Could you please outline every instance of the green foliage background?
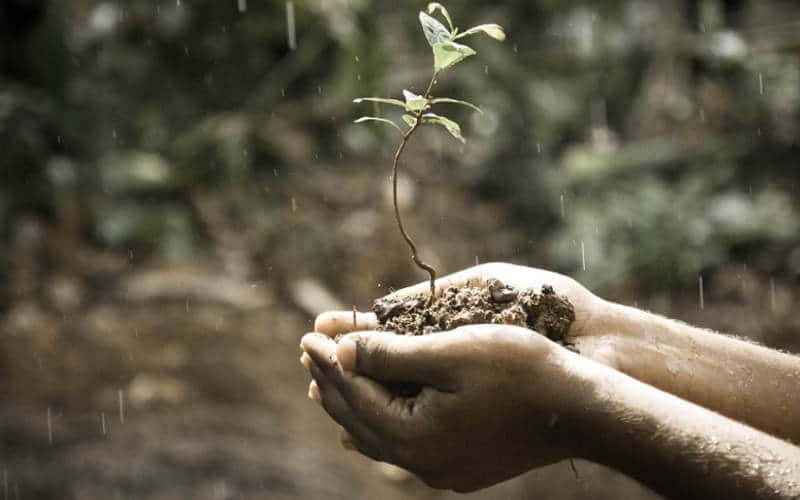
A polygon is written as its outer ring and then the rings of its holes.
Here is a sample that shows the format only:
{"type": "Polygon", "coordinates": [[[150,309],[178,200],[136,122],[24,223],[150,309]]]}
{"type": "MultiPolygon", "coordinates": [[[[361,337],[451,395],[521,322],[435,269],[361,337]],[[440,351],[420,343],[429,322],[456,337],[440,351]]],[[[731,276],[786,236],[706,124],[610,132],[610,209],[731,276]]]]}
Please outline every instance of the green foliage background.
{"type": "MultiPolygon", "coordinates": [[[[478,41],[479,55],[442,80],[438,91],[477,100],[489,113],[466,127],[471,140],[466,150],[427,141],[412,161],[429,165],[413,169],[431,194],[445,181],[476,199],[500,204],[514,215],[510,223],[520,235],[535,233],[536,245],[509,255],[502,250],[484,258],[506,257],[582,274],[581,243],[589,269],[582,279],[602,289],[626,284],[644,293],[667,286],[690,290],[700,273],[708,273],[731,261],[742,262],[780,280],[794,281],[798,271],[796,163],[800,93],[797,35],[771,28],[798,9],[709,1],[689,2],[508,2],[501,7],[450,5],[459,26],[496,19],[508,29],[509,40],[501,45],[478,41]]],[[[297,51],[287,48],[286,2],[252,2],[242,14],[234,2],[139,2],[134,5],[80,1],[51,1],[31,28],[4,45],[0,122],[3,184],[0,188],[0,219],[7,238],[20,215],[32,212],[52,223],[69,196],[80,197],[80,234],[95,246],[180,260],[207,250],[208,235],[191,207],[191,193],[203,189],[224,200],[230,223],[251,234],[255,251],[271,261],[274,242],[293,235],[324,253],[343,244],[322,239],[313,219],[286,227],[287,212],[301,176],[307,182],[364,168],[383,183],[388,139],[381,131],[353,130],[351,95],[383,95],[414,82],[421,86],[430,59],[412,6],[361,0],[297,3],[297,51]]]]}

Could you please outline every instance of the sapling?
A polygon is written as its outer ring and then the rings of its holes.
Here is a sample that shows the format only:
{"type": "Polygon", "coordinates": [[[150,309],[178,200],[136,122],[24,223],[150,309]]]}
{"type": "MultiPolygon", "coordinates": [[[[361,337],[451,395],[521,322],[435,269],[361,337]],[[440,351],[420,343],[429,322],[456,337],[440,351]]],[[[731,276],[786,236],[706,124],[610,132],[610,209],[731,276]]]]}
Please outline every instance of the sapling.
{"type": "Polygon", "coordinates": [[[409,140],[421,125],[430,124],[442,127],[454,138],[464,143],[460,125],[451,119],[430,111],[434,104],[456,104],[465,106],[477,112],[482,112],[476,105],[465,101],[446,97],[433,97],[432,91],[440,74],[477,52],[470,47],[455,41],[478,33],[483,33],[499,41],[503,41],[506,37],[503,28],[497,24],[482,24],[461,32],[453,25],[451,17],[445,7],[437,2],[432,2],[427,5],[427,12],[420,12],[419,17],[425,37],[432,49],[434,59],[433,72],[425,91],[420,95],[404,89],[403,100],[377,97],[363,97],[354,99],[354,103],[369,102],[381,103],[399,107],[403,110],[402,119],[405,129],[394,121],[383,117],[363,116],[357,119],[355,123],[374,121],[390,125],[399,131],[402,137],[394,155],[392,170],[392,178],[394,216],[399,230],[411,250],[413,262],[430,275],[430,291],[429,304],[435,300],[435,286],[436,268],[420,259],[415,243],[404,228],[397,203],[398,181],[398,171],[401,157],[409,140]],[[447,26],[430,15],[439,13],[447,23],[447,26]]]}

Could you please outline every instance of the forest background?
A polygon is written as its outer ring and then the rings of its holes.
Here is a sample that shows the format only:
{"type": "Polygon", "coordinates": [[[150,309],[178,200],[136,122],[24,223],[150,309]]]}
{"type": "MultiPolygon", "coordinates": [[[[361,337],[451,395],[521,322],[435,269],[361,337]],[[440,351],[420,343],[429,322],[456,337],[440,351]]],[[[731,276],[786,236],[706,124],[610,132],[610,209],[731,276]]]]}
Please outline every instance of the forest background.
{"type": "MultiPolygon", "coordinates": [[[[308,379],[298,362],[298,342],[318,312],[332,308],[369,308],[372,298],[426,278],[413,267],[392,219],[388,172],[394,140],[391,130],[351,124],[361,111],[352,97],[422,89],[432,60],[416,16],[425,4],[376,0],[151,0],[134,2],[83,0],[6,0],[0,3],[0,484],[5,498],[76,499],[139,498],[446,498],[397,469],[376,464],[338,448],[338,430],[305,395],[308,379]]],[[[565,272],[606,298],[800,353],[800,319],[793,307],[800,299],[800,168],[800,5],[791,0],[511,0],[500,3],[455,2],[448,5],[459,27],[497,21],[507,29],[507,42],[476,41],[478,54],[441,79],[437,92],[481,105],[482,115],[454,109],[468,142],[462,146],[437,129],[416,137],[406,156],[400,206],[424,256],[446,274],[480,262],[508,261],[565,272]]],[[[579,478],[563,463],[473,495],[478,498],[653,498],[652,494],[610,470],[578,461],[579,478]]]]}

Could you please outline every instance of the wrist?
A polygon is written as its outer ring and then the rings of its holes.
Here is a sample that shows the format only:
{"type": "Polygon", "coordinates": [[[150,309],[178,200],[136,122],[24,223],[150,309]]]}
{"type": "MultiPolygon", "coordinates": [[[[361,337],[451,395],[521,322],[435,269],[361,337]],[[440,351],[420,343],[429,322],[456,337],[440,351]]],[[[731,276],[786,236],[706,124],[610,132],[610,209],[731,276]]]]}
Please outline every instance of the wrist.
{"type": "MultiPolygon", "coordinates": [[[[596,362],[561,347],[550,357],[558,367],[559,375],[554,380],[564,380],[561,384],[552,383],[553,396],[552,413],[547,417],[548,434],[552,439],[552,444],[562,450],[566,457],[595,459],[595,448],[591,434],[599,431],[598,425],[602,418],[599,411],[602,407],[600,395],[607,393],[606,383],[609,373],[615,373],[596,362]]],[[[533,405],[541,405],[541,394],[533,394],[533,405]]]]}

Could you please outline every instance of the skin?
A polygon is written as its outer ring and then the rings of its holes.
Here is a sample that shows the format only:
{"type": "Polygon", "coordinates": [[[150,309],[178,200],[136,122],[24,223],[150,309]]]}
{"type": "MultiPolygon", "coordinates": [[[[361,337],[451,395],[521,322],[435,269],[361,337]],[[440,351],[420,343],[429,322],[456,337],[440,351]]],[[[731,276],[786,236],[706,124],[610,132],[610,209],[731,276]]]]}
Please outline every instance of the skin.
{"type": "MultiPolygon", "coordinates": [[[[451,284],[478,284],[492,277],[518,287],[538,287],[547,282],[575,305],[576,318],[567,339],[579,349],[581,356],[525,329],[501,325],[475,325],[421,337],[402,337],[383,332],[360,331],[334,343],[333,335],[375,328],[374,315],[358,315],[354,326],[352,312],[327,312],[317,319],[314,333],[304,336],[302,361],[315,379],[308,391],[345,430],[343,444],[377,460],[389,461],[413,471],[433,487],[467,491],[485,487],[537,467],[575,456],[614,467],[663,494],[684,498],[792,498],[800,496],[800,449],[783,440],[798,437],[800,405],[789,385],[800,366],[797,358],[601,300],[572,279],[550,272],[505,264],[487,264],[438,280],[437,291],[451,284]],[[400,397],[387,390],[386,383],[399,381],[420,384],[423,390],[415,397],[400,397]]],[[[404,294],[427,290],[427,283],[396,292],[404,294]]]]}

